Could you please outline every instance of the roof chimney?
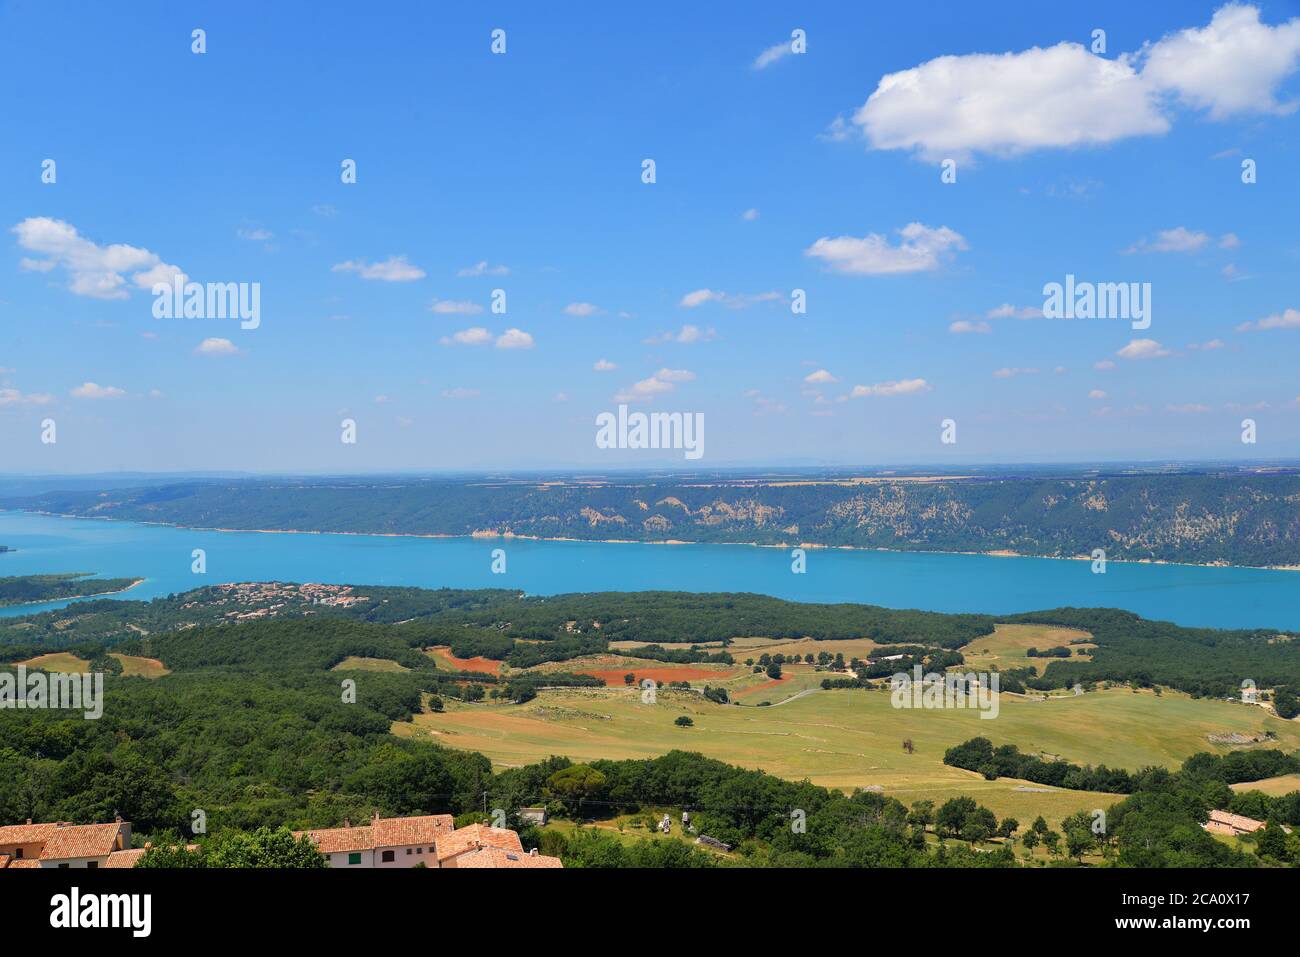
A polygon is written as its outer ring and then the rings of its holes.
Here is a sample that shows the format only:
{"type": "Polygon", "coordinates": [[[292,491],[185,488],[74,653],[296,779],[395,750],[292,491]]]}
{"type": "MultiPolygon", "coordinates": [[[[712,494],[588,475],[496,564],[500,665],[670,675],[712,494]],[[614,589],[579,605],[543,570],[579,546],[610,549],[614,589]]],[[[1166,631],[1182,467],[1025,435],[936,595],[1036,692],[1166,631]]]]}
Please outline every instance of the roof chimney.
{"type": "Polygon", "coordinates": [[[532,857],[538,856],[538,848],[534,848],[529,851],[529,855],[532,857]]]}
{"type": "Polygon", "coordinates": [[[344,827],[346,828],[350,828],[351,826],[350,819],[345,817],[344,823],[344,827]]]}
{"type": "Polygon", "coordinates": [[[371,822],[373,827],[378,824],[380,820],[380,816],[377,811],[373,813],[371,822]]]}
{"type": "Polygon", "coordinates": [[[27,825],[32,825],[33,821],[31,817],[29,817],[25,820],[27,825]]]}

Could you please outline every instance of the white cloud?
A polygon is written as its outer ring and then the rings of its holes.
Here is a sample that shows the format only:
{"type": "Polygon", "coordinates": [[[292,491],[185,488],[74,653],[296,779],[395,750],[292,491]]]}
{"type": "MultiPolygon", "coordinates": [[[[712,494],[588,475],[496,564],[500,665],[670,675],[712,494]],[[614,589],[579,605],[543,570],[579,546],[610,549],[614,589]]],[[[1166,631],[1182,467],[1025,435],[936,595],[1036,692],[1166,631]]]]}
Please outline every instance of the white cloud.
{"type": "Polygon", "coordinates": [[[1108,371],[1116,368],[1116,364],[1111,360],[1102,360],[1094,363],[1094,369],[1101,371],[1108,371]]]}
{"type": "Polygon", "coordinates": [[[461,387],[457,387],[441,391],[442,397],[450,399],[468,399],[477,397],[480,394],[478,390],[461,387]]]}
{"type": "Polygon", "coordinates": [[[195,350],[196,354],[212,356],[225,356],[238,354],[240,350],[228,338],[210,337],[203,340],[195,350]]]}
{"type": "Polygon", "coordinates": [[[793,54],[792,40],[784,40],[763,50],[752,63],[752,69],[761,70],[793,54]]]}
{"type": "Polygon", "coordinates": [[[0,388],[0,406],[17,405],[46,405],[54,402],[54,396],[45,393],[25,394],[14,388],[0,388]]]}
{"type": "MultiPolygon", "coordinates": [[[[1171,128],[1169,100],[1206,112],[1217,121],[1238,113],[1290,113],[1297,104],[1276,100],[1278,85],[1295,71],[1300,60],[1300,17],[1271,28],[1259,22],[1258,7],[1230,3],[1218,10],[1207,27],[1183,30],[1113,59],[1093,55],[1080,44],[1067,42],[1015,52],[943,56],[881,78],[876,89],[853,117],[871,149],[909,149],[930,162],[978,154],[1013,155],[1039,149],[1097,146],[1136,136],[1162,135],[1171,128]]],[[[844,138],[833,123],[830,138],[844,138]]]]}
{"type": "Polygon", "coordinates": [[[464,278],[475,277],[487,275],[506,275],[509,271],[507,267],[503,265],[499,265],[491,266],[486,260],[475,263],[475,265],[458,270],[457,276],[464,278]]]}
{"type": "Polygon", "coordinates": [[[1017,376],[1035,374],[1039,372],[1039,368],[1005,367],[994,371],[993,376],[999,378],[1013,378],[1017,376]]]}
{"type": "Polygon", "coordinates": [[[1224,249],[1229,249],[1238,248],[1242,242],[1236,234],[1230,232],[1222,235],[1218,242],[1218,247],[1224,249]]]}
{"type": "Polygon", "coordinates": [[[933,228],[914,221],[898,231],[901,241],[893,246],[887,237],[874,233],[862,238],[843,236],[835,238],[822,237],[805,250],[805,255],[822,260],[832,271],[862,275],[880,275],[910,273],[937,269],[946,254],[967,248],[964,237],[945,226],[933,228]]]}
{"type": "Polygon", "coordinates": [[[712,340],[715,336],[715,330],[711,328],[704,330],[694,324],[685,324],[676,332],[669,330],[660,335],[643,340],[647,344],[664,344],[668,343],[689,344],[712,340]]]}
{"type": "Polygon", "coordinates": [[[760,215],[758,208],[749,208],[743,212],[741,217],[744,221],[751,222],[756,221],[760,215]]]}
{"type": "Polygon", "coordinates": [[[125,274],[131,274],[131,280],[137,288],[150,289],[155,281],[170,281],[171,276],[181,271],[176,267],[163,263],[157,255],[146,249],[123,244],[101,246],[81,236],[75,227],[64,221],[45,217],[24,219],[10,230],[17,235],[19,247],[46,258],[42,259],[22,258],[21,265],[25,270],[46,272],[59,265],[69,273],[69,290],[77,295],[107,300],[127,298],[129,292],[125,274]]]}
{"type": "Polygon", "coordinates": [[[677,383],[686,382],[695,379],[695,374],[687,370],[676,370],[664,368],[648,378],[635,383],[631,386],[615,394],[615,402],[633,402],[650,400],[657,396],[674,391],[677,383]]]}
{"type": "Polygon", "coordinates": [[[265,242],[273,239],[273,233],[262,228],[239,228],[236,234],[238,238],[248,241],[255,242],[265,242]]]}
{"type": "Polygon", "coordinates": [[[907,149],[930,161],[966,157],[978,152],[1012,155],[1036,149],[1098,145],[1137,135],[1163,134],[1170,124],[1158,109],[1157,98],[1126,59],[1111,60],[1092,55],[1080,44],[1063,42],[1046,49],[1036,47],[1017,53],[942,56],[908,70],[885,75],[853,119],[873,149],[907,149]]]}
{"type": "Polygon", "coordinates": [[[1132,339],[1128,344],[1117,351],[1116,355],[1124,359],[1137,360],[1166,357],[1171,354],[1168,350],[1163,348],[1158,341],[1148,338],[1132,339]]]}
{"type": "Polygon", "coordinates": [[[809,383],[818,384],[831,384],[840,381],[826,369],[820,369],[804,377],[804,381],[809,383]]]}
{"type": "Polygon", "coordinates": [[[956,320],[949,324],[948,328],[951,333],[958,334],[987,334],[991,332],[991,327],[989,323],[982,321],[956,320]]]}
{"type": "Polygon", "coordinates": [[[774,290],[756,294],[730,294],[720,291],[705,288],[686,293],[678,302],[681,308],[695,308],[710,302],[717,302],[734,309],[741,309],[758,303],[785,300],[787,296],[774,290]]]}
{"type": "Polygon", "coordinates": [[[127,394],[123,389],[112,386],[101,386],[93,382],[86,382],[70,391],[71,397],[95,400],[121,398],[127,394]]]}
{"type": "Polygon", "coordinates": [[[496,347],[502,349],[532,349],[535,341],[531,335],[517,328],[511,328],[496,339],[496,347]]]}
{"type": "Polygon", "coordinates": [[[1296,103],[1279,104],[1275,98],[1279,83],[1296,70],[1300,55],[1300,17],[1272,27],[1262,24],[1258,7],[1232,3],[1218,9],[1205,28],[1190,28],[1167,36],[1143,50],[1142,78],[1154,89],[1170,92],[1186,105],[1207,111],[1212,119],[1220,120],[1238,113],[1291,113],[1296,103]]]}
{"type": "Polygon", "coordinates": [[[1123,252],[1128,253],[1145,252],[1170,253],[1187,253],[1199,251],[1211,240],[1207,233],[1189,230],[1185,227],[1179,226],[1160,231],[1152,243],[1143,238],[1123,252]]]}
{"type": "Polygon", "coordinates": [[[1287,329],[1300,327],[1300,310],[1288,308],[1280,313],[1276,313],[1254,322],[1245,322],[1235,327],[1238,332],[1257,330],[1287,329]]]}
{"type": "Polygon", "coordinates": [[[1029,320],[1043,318],[1043,306],[1029,306],[1017,307],[1008,303],[1004,303],[987,311],[987,318],[992,319],[1014,318],[1020,320],[1029,320]]]}
{"type": "Polygon", "coordinates": [[[1107,398],[1107,394],[1104,390],[1094,389],[1088,393],[1088,399],[1099,400],[1103,400],[1107,398]]]}
{"type": "Polygon", "coordinates": [[[855,398],[873,396],[893,396],[920,393],[930,391],[932,387],[922,378],[897,381],[890,381],[876,384],[869,386],[855,385],[850,395],[855,398]]]}
{"type": "Polygon", "coordinates": [[[1210,410],[1208,406],[1196,403],[1188,403],[1186,404],[1170,404],[1165,407],[1167,411],[1175,413],[1183,413],[1192,414],[1209,412],[1210,410]]]}
{"type": "Polygon", "coordinates": [[[1218,338],[1202,343],[1188,343],[1187,349],[1194,351],[1205,351],[1221,349],[1225,347],[1224,341],[1218,338]]]}
{"type": "Polygon", "coordinates": [[[599,372],[612,371],[618,368],[614,362],[602,358],[593,363],[593,370],[599,372]]]}
{"type": "Polygon", "coordinates": [[[483,309],[482,305],[466,300],[442,300],[434,299],[429,307],[430,311],[439,314],[450,315],[455,314],[472,315],[481,313],[483,309]]]}
{"type": "Polygon", "coordinates": [[[386,260],[378,263],[368,263],[362,260],[352,260],[333,265],[332,272],[355,272],[364,279],[391,282],[405,282],[414,281],[424,278],[426,274],[424,270],[409,263],[405,255],[391,256],[386,260]]]}
{"type": "Polygon", "coordinates": [[[471,327],[457,332],[449,336],[441,337],[439,341],[443,346],[460,345],[469,345],[473,346],[486,344],[492,341],[492,335],[486,328],[478,327],[471,327]]]}
{"type": "Polygon", "coordinates": [[[563,311],[570,316],[579,317],[588,317],[599,314],[602,310],[597,306],[591,303],[585,302],[573,302],[565,306],[563,311]]]}

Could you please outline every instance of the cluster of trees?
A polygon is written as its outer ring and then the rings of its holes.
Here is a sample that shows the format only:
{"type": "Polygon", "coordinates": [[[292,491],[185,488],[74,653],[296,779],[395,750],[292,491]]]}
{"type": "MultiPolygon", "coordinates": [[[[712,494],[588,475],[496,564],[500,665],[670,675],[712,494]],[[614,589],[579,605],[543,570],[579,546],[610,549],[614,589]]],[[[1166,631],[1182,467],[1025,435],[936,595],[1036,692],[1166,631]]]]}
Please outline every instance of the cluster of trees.
{"type": "Polygon", "coordinates": [[[4,577],[0,577],[0,607],[21,604],[59,600],[69,598],[120,591],[137,583],[141,579],[129,578],[89,578],[90,573],[81,572],[4,577]]]}
{"type": "Polygon", "coordinates": [[[1131,793],[1134,784],[1129,773],[1122,769],[1110,769],[1103,765],[1096,767],[1075,765],[1063,760],[1045,761],[1036,756],[1024,754],[1012,743],[995,748],[987,738],[977,737],[946,750],[943,759],[945,764],[977,772],[990,781],[1002,777],[1012,777],[1057,787],[1122,794],[1131,793]]]}

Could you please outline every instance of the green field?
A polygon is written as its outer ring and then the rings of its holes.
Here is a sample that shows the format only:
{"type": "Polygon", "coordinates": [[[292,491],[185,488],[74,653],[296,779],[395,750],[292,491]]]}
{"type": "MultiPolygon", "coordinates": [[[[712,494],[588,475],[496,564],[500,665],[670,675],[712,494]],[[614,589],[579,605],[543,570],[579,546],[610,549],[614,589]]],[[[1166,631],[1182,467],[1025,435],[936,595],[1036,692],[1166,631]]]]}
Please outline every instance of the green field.
{"type": "Polygon", "coordinates": [[[449,701],[445,713],[420,715],[411,723],[396,723],[395,733],[428,737],[446,746],[481,751],[500,767],[528,764],[558,754],[579,761],[654,757],[675,748],[699,752],[722,761],[835,788],[878,787],[907,804],[968,794],[1001,815],[1011,814],[1023,820],[1041,813],[1054,822],[1075,810],[1105,807],[1119,798],[1090,792],[1019,790],[1039,786],[1009,779],[986,781],[977,774],[942,765],[943,750],[977,735],[1071,761],[1135,769],[1150,765],[1176,767],[1195,751],[1225,752],[1229,749],[1208,740],[1213,733],[1274,731],[1278,748],[1300,749],[1300,723],[1281,721],[1261,709],[1167,692],[1163,695],[1119,689],[1037,701],[1004,693],[997,719],[981,719],[974,710],[895,710],[886,691],[818,691],[765,708],[716,705],[690,692],[659,690],[656,704],[643,704],[636,690],[610,689],[547,691],[523,705],[463,704],[449,701]],[[694,728],[676,728],[673,720],[684,713],[694,720],[694,728]],[[911,739],[915,753],[905,754],[902,740],[911,739]]]}

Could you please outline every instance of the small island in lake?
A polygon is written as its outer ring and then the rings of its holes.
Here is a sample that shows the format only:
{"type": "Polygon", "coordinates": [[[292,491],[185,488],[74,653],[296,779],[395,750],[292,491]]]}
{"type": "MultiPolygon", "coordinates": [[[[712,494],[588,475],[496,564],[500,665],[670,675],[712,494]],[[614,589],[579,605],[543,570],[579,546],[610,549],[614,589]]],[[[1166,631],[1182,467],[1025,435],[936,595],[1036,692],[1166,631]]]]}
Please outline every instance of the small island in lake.
{"type": "Polygon", "coordinates": [[[0,607],[108,594],[124,591],[141,582],[143,578],[91,578],[89,572],[75,572],[24,576],[0,577],[0,607]]]}

